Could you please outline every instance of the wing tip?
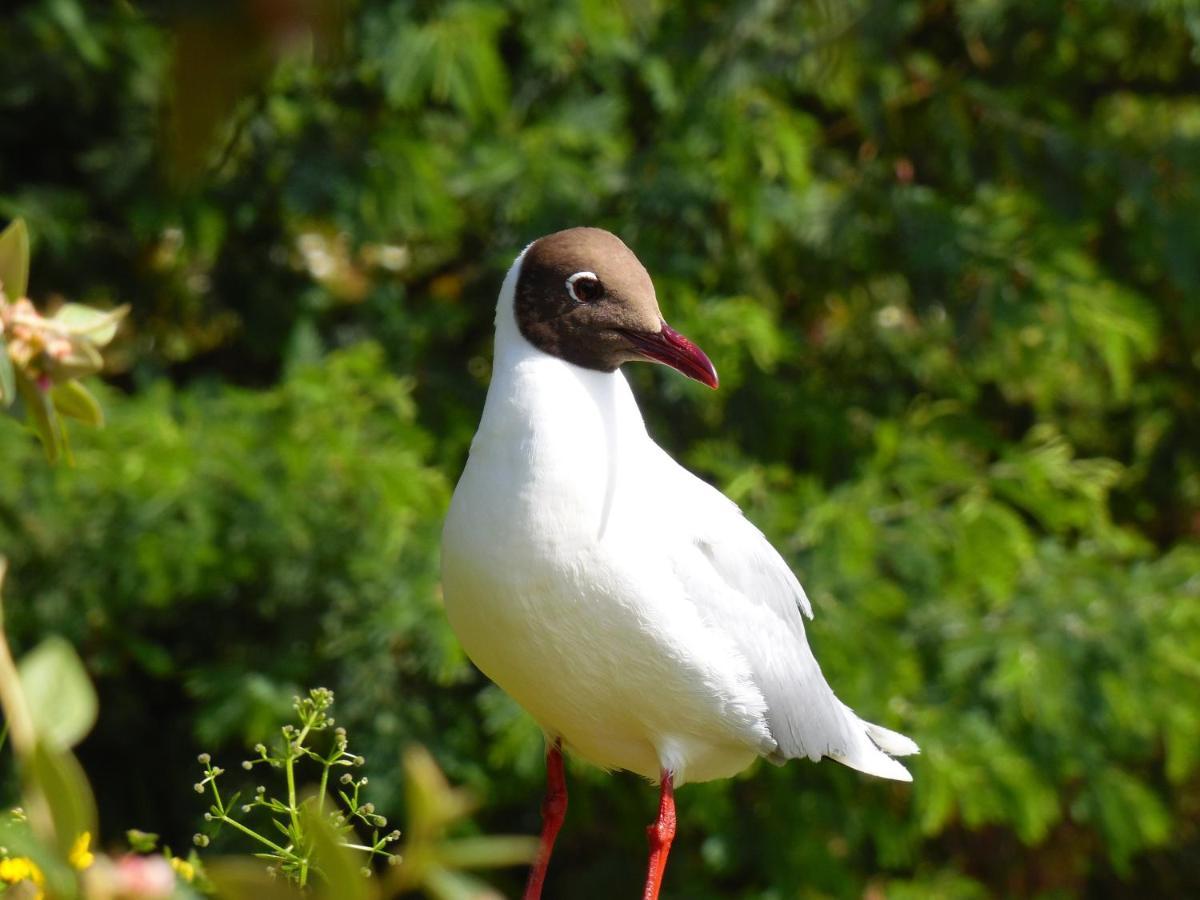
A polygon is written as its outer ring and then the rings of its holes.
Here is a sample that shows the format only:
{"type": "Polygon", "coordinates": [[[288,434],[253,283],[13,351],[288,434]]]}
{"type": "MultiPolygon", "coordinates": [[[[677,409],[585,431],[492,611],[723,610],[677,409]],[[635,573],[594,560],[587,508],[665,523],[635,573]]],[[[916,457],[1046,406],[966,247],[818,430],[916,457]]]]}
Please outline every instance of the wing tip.
{"type": "Polygon", "coordinates": [[[900,762],[876,748],[872,748],[873,752],[865,754],[857,754],[852,757],[841,754],[829,754],[830,758],[862,773],[886,779],[903,782],[913,782],[913,777],[910,771],[900,762]]]}
{"type": "Polygon", "coordinates": [[[813,620],[814,616],[812,605],[805,591],[799,581],[794,579],[794,572],[793,577],[797,594],[797,599],[799,607],[803,615],[809,620],[813,620]]]}

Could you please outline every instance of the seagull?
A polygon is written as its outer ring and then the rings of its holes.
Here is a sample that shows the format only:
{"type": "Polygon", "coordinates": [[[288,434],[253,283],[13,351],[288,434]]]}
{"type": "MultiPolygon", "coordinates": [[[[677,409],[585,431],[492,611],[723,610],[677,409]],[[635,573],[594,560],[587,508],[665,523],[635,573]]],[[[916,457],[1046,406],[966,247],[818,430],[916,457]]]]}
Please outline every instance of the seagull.
{"type": "Polygon", "coordinates": [[[537,721],[547,738],[547,790],[542,809],[543,829],[524,897],[538,899],[567,805],[563,750],[603,769],[630,771],[659,784],[659,813],[648,830],[650,850],[643,900],[657,899],[676,826],[674,789],[682,784],[731,777],[762,756],[779,765],[793,758],[829,758],[870,775],[911,782],[910,772],[893,757],[920,752],[906,736],[861,719],[833,694],[806,640],[803,616],[813,615],[804,590],[782,557],[730,499],[674,461],[651,437],[620,366],[631,361],[657,361],[715,390],[719,377],[707,355],[663,320],[650,276],[632,251],[615,234],[581,226],[543,236],[521,251],[503,281],[497,305],[493,373],[482,416],[444,525],[442,549],[443,597],[449,621],[470,659],[537,721]]]}

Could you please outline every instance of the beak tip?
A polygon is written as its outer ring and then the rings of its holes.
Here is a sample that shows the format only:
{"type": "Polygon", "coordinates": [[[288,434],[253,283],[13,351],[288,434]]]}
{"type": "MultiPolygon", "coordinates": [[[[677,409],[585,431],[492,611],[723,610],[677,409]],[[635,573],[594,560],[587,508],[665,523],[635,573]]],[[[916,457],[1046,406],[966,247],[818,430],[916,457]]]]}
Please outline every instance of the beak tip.
{"type": "Polygon", "coordinates": [[[704,352],[688,339],[662,321],[660,331],[654,333],[624,332],[634,344],[637,352],[641,357],[670,366],[688,377],[716,390],[719,385],[719,378],[714,365],[704,352]]]}

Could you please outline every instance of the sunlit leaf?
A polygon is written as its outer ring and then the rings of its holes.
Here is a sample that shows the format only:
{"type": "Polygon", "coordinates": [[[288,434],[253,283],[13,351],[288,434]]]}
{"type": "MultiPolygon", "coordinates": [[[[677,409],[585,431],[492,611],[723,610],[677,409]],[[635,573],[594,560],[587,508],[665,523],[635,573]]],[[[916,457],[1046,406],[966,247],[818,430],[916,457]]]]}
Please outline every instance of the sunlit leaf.
{"type": "Polygon", "coordinates": [[[27,295],[30,249],[28,232],[24,220],[19,218],[8,225],[0,235],[0,286],[10,303],[27,295]]]}
{"type": "Polygon", "coordinates": [[[120,322],[129,312],[128,304],[109,310],[102,310],[80,304],[65,303],[55,313],[52,320],[68,329],[71,333],[87,337],[90,342],[97,346],[104,346],[112,340],[116,333],[120,322]]]}
{"type": "Polygon", "coordinates": [[[51,395],[54,406],[62,415],[74,418],[87,424],[98,427],[104,425],[103,413],[99,404],[93,395],[78,381],[73,379],[56,385],[51,390],[51,395]]]}
{"type": "Polygon", "coordinates": [[[73,646],[62,637],[52,636],[44,640],[20,661],[19,668],[22,686],[38,738],[48,746],[62,750],[75,745],[90,731],[97,717],[98,702],[95,690],[73,646]]]}

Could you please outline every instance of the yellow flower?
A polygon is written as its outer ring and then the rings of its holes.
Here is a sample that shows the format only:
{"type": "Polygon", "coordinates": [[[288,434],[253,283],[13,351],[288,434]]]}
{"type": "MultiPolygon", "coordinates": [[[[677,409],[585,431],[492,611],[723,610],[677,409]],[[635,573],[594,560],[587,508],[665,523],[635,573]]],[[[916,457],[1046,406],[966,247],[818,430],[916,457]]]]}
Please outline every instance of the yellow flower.
{"type": "Polygon", "coordinates": [[[0,860],[0,882],[12,884],[28,880],[39,886],[44,885],[44,876],[39,867],[29,857],[14,857],[0,860]]]}
{"type": "Polygon", "coordinates": [[[172,869],[182,878],[187,882],[193,882],[195,875],[195,867],[189,862],[181,858],[172,856],[169,860],[172,869]]]}
{"type": "Polygon", "coordinates": [[[94,861],[94,856],[89,849],[91,837],[90,832],[85,831],[79,835],[73,844],[68,857],[70,865],[78,870],[87,869],[94,861]]]}

